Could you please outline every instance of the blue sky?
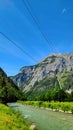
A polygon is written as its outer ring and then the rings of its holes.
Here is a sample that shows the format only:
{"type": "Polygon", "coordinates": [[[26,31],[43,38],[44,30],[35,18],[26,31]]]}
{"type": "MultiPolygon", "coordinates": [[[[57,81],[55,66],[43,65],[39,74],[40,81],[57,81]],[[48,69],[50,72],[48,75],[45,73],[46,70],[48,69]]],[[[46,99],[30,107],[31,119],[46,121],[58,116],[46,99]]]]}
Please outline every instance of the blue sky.
{"type": "MultiPolygon", "coordinates": [[[[33,65],[37,63],[45,57],[52,53],[64,53],[73,52],[73,0],[28,0],[29,4],[30,2],[30,7],[28,6],[31,10],[31,12],[33,16],[35,15],[40,26],[41,30],[44,34],[48,40],[49,42],[46,41],[39,30],[36,24],[32,18],[29,12],[23,2],[23,0],[0,0],[0,32],[4,33],[6,35],[18,45],[25,51],[35,59],[35,61],[32,60],[29,56],[25,55],[22,51],[17,48],[9,41],[3,36],[0,33],[0,66],[7,72],[8,76],[10,75],[14,75],[18,72],[21,67],[26,66],[33,65]]],[[[28,5],[27,0],[24,0],[26,3],[28,5]]]]}

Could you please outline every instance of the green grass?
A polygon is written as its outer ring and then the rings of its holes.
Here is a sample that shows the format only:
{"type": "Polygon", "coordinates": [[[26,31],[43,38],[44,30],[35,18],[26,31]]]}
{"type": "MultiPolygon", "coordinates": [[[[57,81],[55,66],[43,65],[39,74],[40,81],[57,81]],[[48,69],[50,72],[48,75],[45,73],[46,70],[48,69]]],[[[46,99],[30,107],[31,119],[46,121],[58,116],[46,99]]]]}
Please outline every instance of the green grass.
{"type": "Polygon", "coordinates": [[[17,112],[6,106],[2,104],[0,104],[0,130],[29,130],[29,129],[25,122],[23,117],[21,116],[19,112],[17,112]]]}
{"type": "Polygon", "coordinates": [[[48,102],[44,101],[46,102],[42,101],[24,101],[26,102],[22,101],[17,101],[20,103],[28,105],[36,106],[41,107],[54,109],[58,111],[61,110],[65,112],[71,112],[73,115],[73,102],[57,102],[51,101],[53,102],[48,102]]]}

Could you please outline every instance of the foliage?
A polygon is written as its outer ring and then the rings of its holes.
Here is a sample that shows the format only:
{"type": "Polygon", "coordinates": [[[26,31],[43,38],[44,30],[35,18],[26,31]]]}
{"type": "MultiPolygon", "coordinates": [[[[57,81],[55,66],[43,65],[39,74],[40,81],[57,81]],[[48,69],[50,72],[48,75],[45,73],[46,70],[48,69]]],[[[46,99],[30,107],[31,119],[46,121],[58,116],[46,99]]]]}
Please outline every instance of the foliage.
{"type": "Polygon", "coordinates": [[[17,101],[20,103],[28,105],[36,106],[41,107],[54,109],[58,111],[63,110],[64,112],[67,111],[71,111],[73,114],[73,102],[56,102],[52,101],[50,102],[44,101],[46,102],[42,101],[24,101],[26,102],[22,101],[17,101]]]}
{"type": "Polygon", "coordinates": [[[66,90],[70,90],[71,89],[72,91],[73,87],[73,72],[58,72],[56,76],[48,78],[48,75],[43,78],[42,80],[38,81],[37,80],[31,88],[30,91],[29,91],[26,93],[25,94],[27,98],[27,100],[35,100],[50,101],[52,100],[57,101],[73,101],[73,96],[71,92],[70,94],[66,92],[66,90]]]}
{"type": "Polygon", "coordinates": [[[36,93],[33,93],[32,90],[30,91],[26,94],[25,93],[26,97],[29,97],[26,99],[32,101],[30,100],[34,101],[32,100],[37,101],[49,101],[49,102],[53,100],[53,101],[57,101],[61,102],[64,101],[62,102],[67,101],[71,101],[69,102],[73,101],[73,92],[70,93],[70,94],[66,92],[62,89],[56,90],[47,89],[46,91],[39,91],[37,92],[36,90],[36,93]]]}
{"type": "Polygon", "coordinates": [[[8,78],[4,71],[0,68],[0,102],[4,103],[17,101],[17,99],[23,100],[22,99],[24,100],[25,99],[24,95],[13,82],[10,78],[8,78]]]}
{"type": "Polygon", "coordinates": [[[25,122],[23,117],[21,116],[19,112],[17,112],[2,104],[0,104],[0,130],[29,130],[29,129],[25,122]]]}
{"type": "Polygon", "coordinates": [[[60,83],[63,90],[66,90],[73,89],[73,71],[69,71],[71,72],[59,72],[57,75],[59,78],[60,83]]]}
{"type": "Polygon", "coordinates": [[[25,94],[27,98],[27,100],[34,100],[32,99],[37,100],[46,100],[45,95],[47,92],[48,91],[52,90],[51,91],[55,90],[59,90],[59,85],[57,80],[56,77],[53,77],[49,79],[46,77],[42,80],[34,82],[36,83],[32,86],[34,87],[31,87],[30,91],[29,91],[26,93],[25,94]]]}

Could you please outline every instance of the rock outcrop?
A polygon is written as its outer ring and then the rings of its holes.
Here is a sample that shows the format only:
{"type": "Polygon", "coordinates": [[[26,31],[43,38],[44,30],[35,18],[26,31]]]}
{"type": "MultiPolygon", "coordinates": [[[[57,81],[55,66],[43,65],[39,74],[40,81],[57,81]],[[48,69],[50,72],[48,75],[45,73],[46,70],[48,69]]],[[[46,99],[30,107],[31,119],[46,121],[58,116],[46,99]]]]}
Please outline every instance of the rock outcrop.
{"type": "MultiPolygon", "coordinates": [[[[31,90],[32,92],[33,88],[33,85],[34,87],[37,82],[39,83],[41,80],[41,82],[45,80],[43,79],[49,80],[50,83],[50,79],[54,79],[56,82],[57,83],[58,81],[59,87],[63,86],[61,87],[65,87],[65,83],[63,83],[61,79],[62,77],[64,82],[68,79],[69,80],[69,84],[70,86],[67,85],[67,89],[72,88],[73,80],[72,81],[73,77],[73,53],[69,53],[67,54],[53,54],[49,56],[37,64],[33,66],[28,66],[21,68],[18,74],[10,78],[14,79],[13,80],[18,86],[19,87],[24,91],[26,92],[31,90]]],[[[44,85],[43,87],[42,85],[41,89],[45,89],[46,85],[44,85]]],[[[40,88],[40,87],[38,88],[39,90],[40,88]]],[[[49,87],[49,84],[48,85],[49,87]]]]}

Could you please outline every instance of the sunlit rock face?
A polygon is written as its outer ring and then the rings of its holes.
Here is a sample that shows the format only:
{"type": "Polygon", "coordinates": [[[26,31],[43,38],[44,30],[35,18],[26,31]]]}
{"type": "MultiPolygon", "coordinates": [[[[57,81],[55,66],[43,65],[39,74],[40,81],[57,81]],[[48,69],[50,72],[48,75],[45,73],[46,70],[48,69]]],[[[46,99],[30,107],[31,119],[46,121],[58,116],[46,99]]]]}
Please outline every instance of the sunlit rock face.
{"type": "MultiPolygon", "coordinates": [[[[12,77],[11,77],[16,84],[21,88],[24,90],[22,91],[29,91],[35,83],[36,81],[40,81],[44,79],[44,78],[48,78],[49,79],[53,77],[59,78],[60,80],[60,74],[58,73],[62,73],[69,72],[69,73],[73,71],[73,53],[69,53],[67,54],[54,54],[50,55],[43,60],[37,64],[33,66],[26,66],[21,68],[18,74],[12,77]]],[[[62,74],[61,75],[62,77],[62,74]]]]}
{"type": "Polygon", "coordinates": [[[13,77],[10,78],[13,79],[13,80],[18,86],[19,87],[23,86],[25,82],[31,78],[32,77],[32,73],[34,69],[34,66],[27,66],[29,67],[26,66],[24,67],[23,67],[20,69],[18,74],[13,77]]]}

